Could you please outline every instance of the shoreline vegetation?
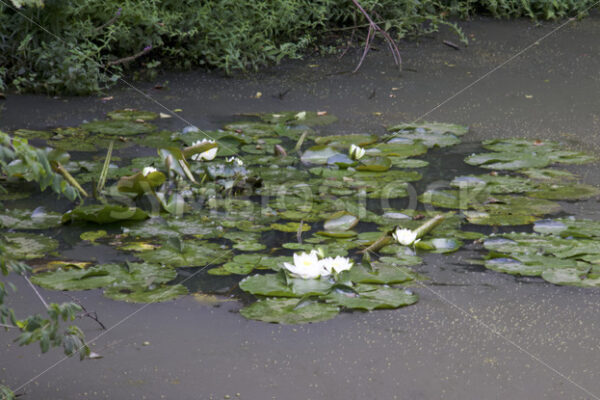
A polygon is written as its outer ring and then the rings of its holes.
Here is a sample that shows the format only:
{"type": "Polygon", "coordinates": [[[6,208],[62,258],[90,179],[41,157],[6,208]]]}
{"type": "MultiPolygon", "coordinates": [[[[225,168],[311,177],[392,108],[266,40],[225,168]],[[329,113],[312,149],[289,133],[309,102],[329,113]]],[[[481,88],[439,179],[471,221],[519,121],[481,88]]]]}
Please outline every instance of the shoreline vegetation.
{"type": "Polygon", "coordinates": [[[260,0],[246,1],[217,0],[208,2],[195,0],[186,2],[139,0],[129,2],[88,0],[78,2],[50,0],[13,0],[0,6],[0,92],[9,89],[18,93],[27,92],[82,95],[98,93],[112,86],[122,76],[149,80],[154,79],[160,70],[185,70],[203,68],[231,73],[258,69],[263,66],[277,63],[286,58],[299,58],[308,54],[342,53],[352,47],[364,50],[363,58],[368,52],[368,45],[373,38],[385,40],[396,57],[401,55],[394,46],[398,40],[409,39],[437,31],[442,26],[446,26],[456,33],[456,41],[466,42],[465,36],[455,21],[468,19],[474,15],[486,15],[498,18],[529,18],[533,20],[553,20],[570,17],[582,18],[595,3],[591,0],[487,0],[476,2],[469,0],[323,0],[260,0]]]}

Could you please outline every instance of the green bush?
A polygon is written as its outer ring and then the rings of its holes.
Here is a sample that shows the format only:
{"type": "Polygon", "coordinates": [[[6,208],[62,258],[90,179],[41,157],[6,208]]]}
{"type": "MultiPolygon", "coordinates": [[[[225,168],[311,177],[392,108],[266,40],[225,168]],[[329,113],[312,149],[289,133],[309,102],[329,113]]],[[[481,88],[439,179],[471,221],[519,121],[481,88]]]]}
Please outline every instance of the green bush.
{"type": "MultiPolygon", "coordinates": [[[[136,71],[138,75],[154,76],[157,68],[186,69],[197,67],[217,68],[229,73],[238,70],[256,69],[262,65],[279,62],[283,57],[296,58],[319,45],[323,50],[337,28],[365,24],[365,19],[350,0],[164,0],[46,0],[42,8],[34,5],[42,0],[13,0],[14,4],[25,4],[18,11],[5,5],[0,5],[0,74],[0,89],[10,84],[18,91],[81,94],[97,92],[111,85],[123,74],[136,71]]],[[[445,19],[451,16],[465,17],[476,12],[486,12],[498,17],[558,18],[586,8],[593,0],[438,0],[361,0],[361,4],[377,20],[384,20],[381,25],[398,38],[435,31],[440,24],[447,24],[460,31],[445,19]]]]}

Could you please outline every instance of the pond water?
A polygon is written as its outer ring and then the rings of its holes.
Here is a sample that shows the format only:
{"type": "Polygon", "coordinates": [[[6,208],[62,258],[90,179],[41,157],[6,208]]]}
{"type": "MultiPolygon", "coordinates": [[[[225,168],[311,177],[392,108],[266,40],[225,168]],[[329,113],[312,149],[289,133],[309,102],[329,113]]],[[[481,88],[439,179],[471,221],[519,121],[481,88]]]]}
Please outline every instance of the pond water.
{"type": "MultiPolygon", "coordinates": [[[[113,398],[122,392],[141,398],[160,393],[167,398],[222,398],[226,396],[245,398],[469,398],[507,397],[516,398],[588,398],[598,390],[594,369],[597,347],[597,289],[552,285],[537,277],[517,277],[488,270],[470,261],[488,253],[470,237],[460,251],[449,255],[429,254],[421,250],[425,262],[412,268],[425,279],[409,286],[420,297],[416,305],[390,311],[346,312],[329,321],[308,325],[277,326],[246,320],[236,311],[255,300],[238,288],[239,275],[217,276],[187,268],[179,269],[175,283],[183,281],[188,291],[204,293],[146,307],[103,298],[100,290],[76,293],[88,308],[95,309],[105,324],[117,327],[93,342],[93,349],[105,358],[80,363],[70,359],[40,377],[27,390],[33,397],[56,398],[113,398]],[[211,294],[239,297],[239,302],[211,294]]],[[[227,79],[209,75],[170,77],[169,91],[148,91],[172,108],[183,108],[183,118],[204,129],[215,129],[237,119],[235,113],[292,110],[326,110],[341,121],[318,128],[321,134],[386,133],[379,125],[388,126],[420,116],[527,41],[542,34],[525,23],[506,24],[476,21],[468,25],[476,39],[469,50],[458,52],[437,47],[435,40],[405,50],[415,72],[407,72],[398,79],[384,54],[373,54],[358,75],[329,75],[351,65],[351,60],[318,60],[319,68],[303,63],[289,63],[256,77],[227,79]],[[264,93],[261,99],[251,98],[258,90],[264,93]],[[282,100],[275,96],[292,87],[282,100]]],[[[595,17],[582,21],[542,49],[533,49],[527,62],[518,62],[426,118],[472,126],[460,145],[430,151],[418,157],[429,165],[416,169],[424,178],[410,184],[419,195],[434,187],[430,200],[435,210],[456,200],[449,184],[457,175],[487,175],[490,171],[463,163],[473,153],[490,153],[481,147],[482,139],[520,137],[562,142],[565,149],[597,154],[598,73],[588,67],[598,58],[595,17]],[[573,108],[564,108],[564,96],[586,99],[573,108]],[[538,65],[553,65],[540,73],[538,65]],[[556,60],[557,51],[569,54],[556,60]]],[[[106,112],[125,107],[155,109],[127,91],[115,91],[115,101],[103,103],[97,99],[51,100],[29,96],[9,96],[2,116],[2,129],[46,129],[56,126],[78,126],[83,120],[102,119],[106,112]],[[25,110],[42,110],[26,121],[18,115],[25,110]]],[[[122,233],[121,227],[72,224],[48,232],[61,240],[59,251],[64,258],[105,263],[120,261],[131,256],[100,238],[98,246],[80,242],[80,235],[86,231],[104,229],[108,236],[122,233]]],[[[37,350],[6,346],[1,359],[12,361],[2,378],[15,387],[59,359],[59,354],[42,357],[33,371],[27,367],[37,350]]],[[[551,218],[571,216],[598,220],[596,195],[580,201],[561,202],[559,212],[542,198],[534,204],[546,204],[551,218]]],[[[531,244],[530,237],[512,236],[508,245],[535,246],[534,256],[553,257],[563,250],[560,240],[531,244]],[[556,254],[537,254],[540,247],[554,249],[556,254]]],[[[264,243],[268,249],[297,241],[297,226],[289,232],[267,230],[251,243],[264,243]]],[[[520,232],[530,235],[535,227],[529,223],[517,227],[464,224],[460,230],[482,234],[520,232]]],[[[33,196],[8,205],[35,209],[42,200],[47,210],[66,212],[73,204],[47,197],[33,196]]],[[[383,209],[381,199],[369,199],[366,207],[380,215],[386,212],[407,212],[411,196],[390,200],[383,209]]],[[[595,185],[600,182],[595,164],[559,167],[578,175],[581,183],[595,185]]],[[[512,249],[501,250],[513,256],[504,264],[499,256],[486,266],[492,269],[530,265],[533,260],[512,249]]],[[[470,207],[479,214],[502,204],[520,208],[504,199],[503,182],[498,182],[492,199],[474,199],[488,208],[470,207]]],[[[594,263],[594,252],[588,248],[583,252],[593,258],[565,267],[571,275],[543,279],[582,279],[582,262],[594,263]]],[[[26,310],[36,310],[35,298],[16,280],[21,289],[12,301],[26,310]]],[[[115,151],[116,158],[155,156],[155,150],[137,146],[115,151]]],[[[376,218],[354,227],[356,233],[378,231],[376,218]]],[[[160,120],[160,126],[174,132],[184,129],[181,120],[160,120]]],[[[81,321],[91,339],[100,333],[92,323],[81,321]]],[[[568,219],[559,221],[577,234],[590,224],[570,227],[568,219]]],[[[56,291],[43,292],[52,300],[65,299],[56,291]]],[[[305,241],[322,227],[301,233],[305,241]]],[[[428,212],[427,202],[416,204],[420,213],[428,212]]],[[[480,184],[478,180],[464,179],[457,184],[480,184]]],[[[295,140],[283,141],[287,150],[295,140]]],[[[583,238],[593,241],[593,231],[583,238]]],[[[292,250],[281,251],[291,259],[292,250]]],[[[472,214],[473,221],[484,216],[472,214]]]]}

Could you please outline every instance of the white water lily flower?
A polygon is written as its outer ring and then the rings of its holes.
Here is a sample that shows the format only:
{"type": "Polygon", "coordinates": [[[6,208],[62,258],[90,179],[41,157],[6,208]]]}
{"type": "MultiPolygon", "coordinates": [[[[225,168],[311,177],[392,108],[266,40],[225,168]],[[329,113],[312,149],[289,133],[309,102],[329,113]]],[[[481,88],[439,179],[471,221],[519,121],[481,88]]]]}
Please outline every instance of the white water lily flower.
{"type": "Polygon", "coordinates": [[[237,157],[233,156],[232,157],[226,158],[226,162],[229,163],[234,163],[238,166],[242,166],[243,165],[243,161],[237,157]]]}
{"type": "Polygon", "coordinates": [[[295,116],[296,119],[299,120],[304,120],[306,117],[306,111],[302,111],[298,113],[295,116]]]}
{"type": "Polygon", "coordinates": [[[157,169],[153,167],[144,167],[142,171],[143,176],[148,176],[150,173],[157,172],[157,169]]]}
{"type": "Polygon", "coordinates": [[[329,257],[325,258],[320,261],[324,266],[322,267],[331,273],[333,271],[337,273],[351,269],[354,263],[349,259],[341,256],[336,256],[335,258],[329,257]]]}
{"type": "Polygon", "coordinates": [[[351,145],[349,151],[349,157],[355,160],[358,160],[363,157],[365,153],[365,149],[359,146],[352,144],[351,145]]]}
{"type": "MultiPolygon", "coordinates": [[[[201,153],[195,154],[191,156],[191,159],[195,161],[200,161],[204,160],[209,161],[213,160],[216,156],[218,149],[218,147],[214,147],[201,153]]],[[[208,143],[215,143],[215,140],[204,139],[201,141],[195,141],[192,145],[192,147],[208,143]]]]}
{"type": "Polygon", "coordinates": [[[417,233],[409,229],[402,228],[397,228],[395,232],[392,233],[392,237],[399,243],[405,246],[409,246],[416,242],[417,237],[417,233]]]}
{"type": "Polygon", "coordinates": [[[314,279],[322,276],[326,276],[330,274],[323,266],[318,257],[317,252],[313,250],[309,253],[293,254],[294,264],[284,262],[284,267],[293,274],[305,279],[314,279]]]}

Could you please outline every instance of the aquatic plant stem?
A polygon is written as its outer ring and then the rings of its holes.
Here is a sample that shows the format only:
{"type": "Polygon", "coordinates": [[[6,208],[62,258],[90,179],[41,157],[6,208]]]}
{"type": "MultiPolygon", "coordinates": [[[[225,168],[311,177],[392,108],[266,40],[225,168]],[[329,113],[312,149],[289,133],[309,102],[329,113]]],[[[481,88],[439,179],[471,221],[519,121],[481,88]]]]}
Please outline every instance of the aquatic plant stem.
{"type": "Polygon", "coordinates": [[[98,183],[96,187],[97,194],[98,193],[100,193],[103,189],[105,185],[112,155],[114,141],[110,141],[103,167],[99,177],[98,183]]]}
{"type": "Polygon", "coordinates": [[[70,184],[78,190],[83,197],[89,197],[88,193],[84,190],[78,182],[60,163],[53,161],[52,164],[52,169],[56,172],[61,174],[67,181],[70,184]]]}
{"type": "Polygon", "coordinates": [[[441,223],[442,223],[445,218],[445,216],[441,215],[437,215],[420,226],[414,231],[416,234],[416,239],[420,239],[421,238],[436,227],[441,223]]]}

